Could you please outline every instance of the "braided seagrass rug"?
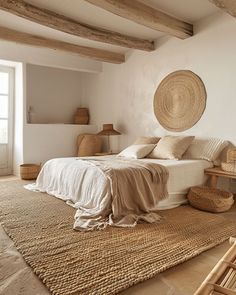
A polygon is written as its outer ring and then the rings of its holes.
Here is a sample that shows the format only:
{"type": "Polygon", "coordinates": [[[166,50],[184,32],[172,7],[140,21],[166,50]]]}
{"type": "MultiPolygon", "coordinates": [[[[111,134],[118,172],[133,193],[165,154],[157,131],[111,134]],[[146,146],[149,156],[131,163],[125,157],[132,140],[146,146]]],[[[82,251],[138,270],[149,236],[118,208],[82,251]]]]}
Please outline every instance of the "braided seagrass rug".
{"type": "Polygon", "coordinates": [[[22,181],[8,181],[0,183],[0,220],[7,234],[11,237],[20,253],[38,276],[48,288],[52,294],[59,295],[96,295],[107,295],[116,294],[133,285],[148,279],[167,269],[183,262],[217,245],[236,234],[236,225],[234,220],[219,215],[202,212],[187,206],[160,212],[163,218],[158,224],[140,224],[136,228],[128,229],[110,227],[102,231],[86,232],[77,232],[72,229],[75,210],[60,200],[46,194],[27,191],[22,186],[26,183],[22,181]]]}

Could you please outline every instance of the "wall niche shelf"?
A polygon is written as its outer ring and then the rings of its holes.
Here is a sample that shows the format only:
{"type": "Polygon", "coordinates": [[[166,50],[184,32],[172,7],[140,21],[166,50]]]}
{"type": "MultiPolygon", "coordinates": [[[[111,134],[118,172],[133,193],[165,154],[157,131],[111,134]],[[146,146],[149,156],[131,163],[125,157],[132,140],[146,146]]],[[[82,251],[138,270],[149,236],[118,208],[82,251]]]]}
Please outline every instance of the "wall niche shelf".
{"type": "Polygon", "coordinates": [[[67,124],[59,123],[61,124],[42,124],[26,123],[24,130],[24,153],[25,157],[24,161],[31,163],[44,163],[48,160],[53,158],[68,157],[73,157],[77,156],[77,138],[79,134],[84,133],[89,133],[96,134],[98,131],[97,125],[89,125],[67,124]]]}

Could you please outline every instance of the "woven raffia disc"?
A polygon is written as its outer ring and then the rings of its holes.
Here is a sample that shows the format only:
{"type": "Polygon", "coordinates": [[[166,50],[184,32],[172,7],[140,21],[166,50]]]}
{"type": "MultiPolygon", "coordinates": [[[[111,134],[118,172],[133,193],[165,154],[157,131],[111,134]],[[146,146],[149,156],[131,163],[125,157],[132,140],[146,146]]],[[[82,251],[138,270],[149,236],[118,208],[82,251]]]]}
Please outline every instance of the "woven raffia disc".
{"type": "Polygon", "coordinates": [[[190,71],[183,70],[181,71],[177,71],[170,74],[162,81],[156,91],[154,98],[154,112],[160,124],[166,129],[172,131],[178,132],[186,130],[192,127],[198,122],[202,115],[205,109],[206,105],[206,98],[207,96],[205,87],[201,79],[197,75],[190,71]]]}

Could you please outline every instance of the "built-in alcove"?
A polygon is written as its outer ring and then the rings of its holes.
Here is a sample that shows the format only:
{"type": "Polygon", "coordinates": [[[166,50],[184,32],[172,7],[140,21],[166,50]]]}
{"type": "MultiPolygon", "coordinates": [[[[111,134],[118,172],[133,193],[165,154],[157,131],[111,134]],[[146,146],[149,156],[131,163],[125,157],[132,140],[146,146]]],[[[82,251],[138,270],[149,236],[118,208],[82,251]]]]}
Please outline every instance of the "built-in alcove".
{"type": "Polygon", "coordinates": [[[97,125],[81,125],[73,124],[74,120],[74,116],[78,107],[87,107],[84,84],[89,73],[36,65],[26,64],[26,104],[25,108],[26,116],[26,123],[24,127],[24,162],[31,163],[44,163],[51,158],[64,157],[72,157],[77,155],[77,138],[80,133],[97,133],[97,125]]]}
{"type": "Polygon", "coordinates": [[[86,107],[86,100],[84,88],[84,80],[88,74],[81,72],[64,69],[28,64],[26,65],[26,105],[27,123],[40,124],[73,124],[74,115],[78,107],[86,107]]]}

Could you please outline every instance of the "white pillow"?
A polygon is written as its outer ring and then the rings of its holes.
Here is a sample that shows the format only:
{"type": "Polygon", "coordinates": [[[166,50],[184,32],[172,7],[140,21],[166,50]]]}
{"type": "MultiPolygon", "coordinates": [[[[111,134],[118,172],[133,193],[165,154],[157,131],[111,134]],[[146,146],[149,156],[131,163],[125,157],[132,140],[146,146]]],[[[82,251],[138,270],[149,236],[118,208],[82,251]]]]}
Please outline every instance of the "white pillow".
{"type": "Polygon", "coordinates": [[[118,154],[117,156],[122,157],[138,159],[143,158],[146,156],[154,149],[156,145],[154,144],[143,144],[139,145],[132,145],[128,147],[118,154]]]}
{"type": "Polygon", "coordinates": [[[183,157],[185,159],[202,159],[210,161],[215,161],[223,150],[229,143],[230,142],[221,139],[213,138],[195,138],[187,150],[183,157]]]}

